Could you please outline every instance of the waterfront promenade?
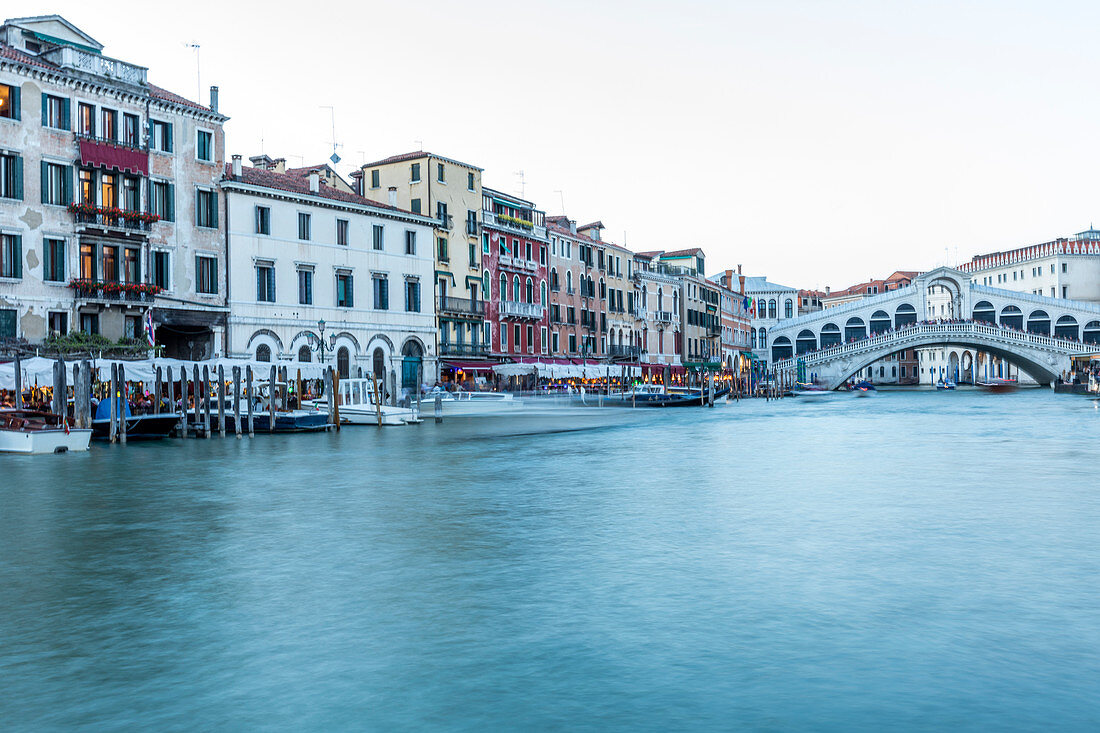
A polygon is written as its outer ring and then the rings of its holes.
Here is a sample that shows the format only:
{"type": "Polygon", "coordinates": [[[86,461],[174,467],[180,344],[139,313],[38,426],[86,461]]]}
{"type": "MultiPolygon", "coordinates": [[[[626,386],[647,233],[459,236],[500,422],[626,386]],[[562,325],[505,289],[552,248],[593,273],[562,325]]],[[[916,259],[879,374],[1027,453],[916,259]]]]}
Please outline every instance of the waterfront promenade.
{"type": "Polygon", "coordinates": [[[260,439],[134,443],[56,457],[4,456],[0,544],[1,719],[12,729],[611,729],[904,729],[1089,730],[1100,724],[1093,692],[1100,673],[1100,606],[1095,591],[1100,498],[1083,475],[1100,420],[1091,400],[1035,389],[1008,395],[886,391],[870,401],[839,393],[811,401],[749,401],[707,411],[589,410],[592,422],[484,420],[473,429],[457,420],[405,429],[368,429],[260,439]]]}

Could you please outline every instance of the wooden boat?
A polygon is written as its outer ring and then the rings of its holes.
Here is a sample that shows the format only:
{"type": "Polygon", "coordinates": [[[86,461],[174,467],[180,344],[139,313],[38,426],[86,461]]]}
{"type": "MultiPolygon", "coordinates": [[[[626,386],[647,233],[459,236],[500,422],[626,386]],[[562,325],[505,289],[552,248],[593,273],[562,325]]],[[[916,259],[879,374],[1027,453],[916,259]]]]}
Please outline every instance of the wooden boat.
{"type": "Polygon", "coordinates": [[[996,379],[988,381],[978,382],[978,386],[985,391],[992,393],[1007,393],[1015,391],[1018,387],[1016,380],[1002,379],[996,379]]]}
{"type": "MultiPolygon", "coordinates": [[[[666,391],[661,384],[640,384],[631,389],[604,396],[603,400],[604,404],[622,404],[628,406],[632,405],[640,407],[676,407],[703,406],[707,399],[706,392],[697,388],[676,388],[666,391]]],[[[714,390],[713,396],[716,403],[729,395],[730,387],[714,390]]],[[[588,404],[594,404],[593,397],[588,397],[588,404]]]]}
{"type": "Polygon", "coordinates": [[[20,409],[2,409],[0,413],[0,452],[32,454],[59,453],[88,450],[92,433],[91,429],[79,429],[69,427],[67,419],[54,413],[20,409]]]}
{"type": "MultiPolygon", "coordinates": [[[[178,424],[181,416],[179,413],[171,413],[136,415],[132,414],[127,401],[118,400],[120,408],[124,407],[124,415],[127,439],[160,439],[168,437],[178,424]]],[[[110,401],[105,399],[100,402],[95,411],[95,416],[92,421],[92,436],[97,439],[108,439],[110,435],[110,401]]]]}

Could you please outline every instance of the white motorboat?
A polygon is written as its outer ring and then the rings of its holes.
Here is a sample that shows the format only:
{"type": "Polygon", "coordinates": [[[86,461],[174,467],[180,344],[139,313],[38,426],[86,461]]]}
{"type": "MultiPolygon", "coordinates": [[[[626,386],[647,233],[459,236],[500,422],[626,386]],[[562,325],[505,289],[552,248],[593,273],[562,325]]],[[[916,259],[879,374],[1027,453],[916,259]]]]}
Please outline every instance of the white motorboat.
{"type": "Polygon", "coordinates": [[[69,427],[66,419],[54,413],[15,409],[0,410],[0,452],[31,454],[62,453],[72,451],[88,451],[92,429],[78,429],[69,427]]]}
{"type": "MultiPolygon", "coordinates": [[[[337,394],[340,420],[341,424],[382,425],[401,425],[418,422],[416,410],[377,403],[375,398],[374,385],[372,379],[342,379],[339,383],[337,394]]],[[[317,400],[308,401],[303,405],[312,405],[315,410],[327,412],[328,408],[327,396],[317,400]]]]}
{"type": "Polygon", "coordinates": [[[434,409],[434,400],[439,396],[444,417],[470,417],[487,416],[516,413],[523,410],[526,404],[521,400],[516,400],[511,393],[497,392],[451,392],[435,389],[426,394],[422,399],[422,411],[430,415],[434,409]]]}

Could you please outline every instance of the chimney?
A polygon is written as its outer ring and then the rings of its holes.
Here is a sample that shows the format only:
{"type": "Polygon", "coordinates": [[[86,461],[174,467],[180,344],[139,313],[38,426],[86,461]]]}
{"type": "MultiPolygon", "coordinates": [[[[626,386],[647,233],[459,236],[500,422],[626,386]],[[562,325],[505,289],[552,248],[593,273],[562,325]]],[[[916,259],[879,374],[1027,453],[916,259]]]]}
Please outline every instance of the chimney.
{"type": "Polygon", "coordinates": [[[739,264],[736,266],[737,274],[740,275],[742,274],[742,266],[743,265],[739,264]]]}
{"type": "Polygon", "coordinates": [[[396,207],[397,205],[397,189],[394,185],[388,188],[389,200],[389,205],[396,207]]]}
{"type": "Polygon", "coordinates": [[[311,193],[319,193],[320,184],[319,171],[314,170],[309,172],[309,188],[311,193]]]}
{"type": "Polygon", "coordinates": [[[831,290],[830,286],[826,285],[825,288],[825,295],[827,296],[829,295],[831,290]]]}
{"type": "Polygon", "coordinates": [[[218,113],[219,93],[219,86],[211,86],[209,90],[210,94],[210,102],[209,107],[212,112],[218,113]]]}
{"type": "Polygon", "coordinates": [[[274,172],[282,174],[286,172],[286,158],[277,158],[272,160],[270,165],[268,169],[274,172]]]}
{"type": "Polygon", "coordinates": [[[232,155],[232,174],[235,179],[240,179],[242,175],[242,157],[239,153],[232,155]]]}

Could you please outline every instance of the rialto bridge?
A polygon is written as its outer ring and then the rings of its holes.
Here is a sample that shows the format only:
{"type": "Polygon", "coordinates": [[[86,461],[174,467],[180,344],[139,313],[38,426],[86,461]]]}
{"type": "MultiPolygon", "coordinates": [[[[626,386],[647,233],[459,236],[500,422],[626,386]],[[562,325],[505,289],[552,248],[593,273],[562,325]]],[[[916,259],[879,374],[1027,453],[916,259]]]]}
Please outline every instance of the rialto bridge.
{"type": "Polygon", "coordinates": [[[940,346],[968,347],[1012,362],[1041,384],[1048,384],[1069,368],[1071,356],[1100,351],[1100,304],[1047,297],[973,284],[968,274],[944,266],[917,277],[910,286],[780,322],[771,329],[771,358],[777,371],[793,373],[800,362],[824,385],[833,389],[879,359],[904,350],[940,346]]]}

